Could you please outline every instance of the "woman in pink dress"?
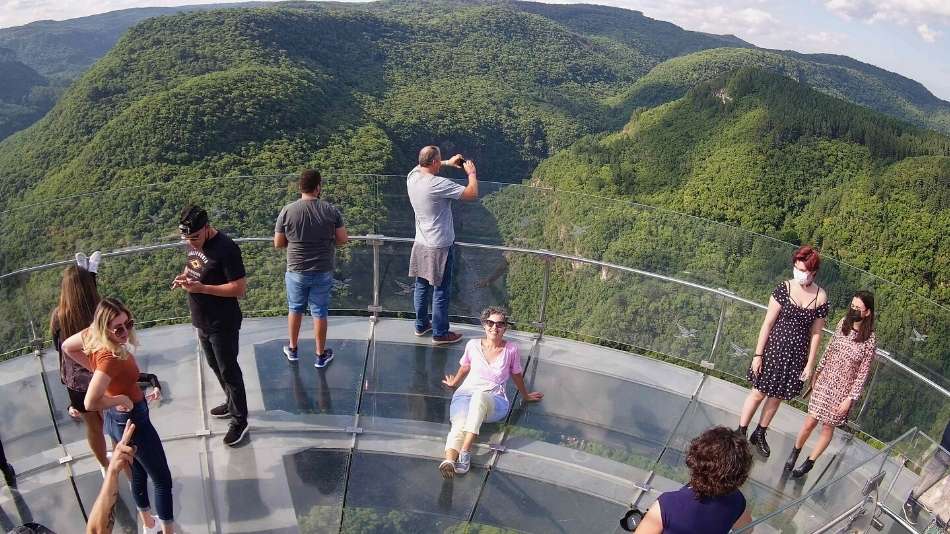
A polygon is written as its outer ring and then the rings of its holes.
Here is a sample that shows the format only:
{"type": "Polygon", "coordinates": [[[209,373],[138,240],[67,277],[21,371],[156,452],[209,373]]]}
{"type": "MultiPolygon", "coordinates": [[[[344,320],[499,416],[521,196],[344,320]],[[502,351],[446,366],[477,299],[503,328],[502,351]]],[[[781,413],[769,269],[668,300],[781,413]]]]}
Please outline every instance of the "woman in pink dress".
{"type": "Polygon", "coordinates": [[[832,439],[834,428],[846,422],[848,414],[854,402],[860,398],[876,351],[876,342],[874,332],[874,298],[871,292],[862,290],[855,293],[846,316],[840,321],[819,365],[809,404],[809,413],[799,433],[794,447],[785,465],[785,471],[792,471],[793,478],[799,478],[808,473],[832,439]],[[795,464],[803,446],[818,423],[822,424],[821,434],[815,447],[807,459],[796,469],[795,464]]]}

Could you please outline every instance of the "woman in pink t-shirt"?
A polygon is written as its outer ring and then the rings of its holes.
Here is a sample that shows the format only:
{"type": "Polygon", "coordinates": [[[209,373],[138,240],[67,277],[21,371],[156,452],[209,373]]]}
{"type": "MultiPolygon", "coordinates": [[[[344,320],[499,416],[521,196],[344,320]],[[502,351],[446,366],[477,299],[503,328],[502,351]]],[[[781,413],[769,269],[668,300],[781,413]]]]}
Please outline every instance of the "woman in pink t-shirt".
{"type": "Polygon", "coordinates": [[[451,402],[450,413],[451,427],[445,449],[445,458],[438,467],[443,477],[450,478],[457,474],[467,473],[470,467],[471,448],[483,422],[495,422],[504,418],[511,407],[504,388],[508,378],[512,378],[524,401],[539,401],[544,396],[539,392],[528,392],[524,383],[519,351],[516,344],[505,341],[503,337],[508,325],[506,309],[498,307],[488,307],[480,315],[486,334],[485,338],[469,341],[460,362],[460,368],[455,375],[446,375],[444,384],[457,389],[451,402]]]}

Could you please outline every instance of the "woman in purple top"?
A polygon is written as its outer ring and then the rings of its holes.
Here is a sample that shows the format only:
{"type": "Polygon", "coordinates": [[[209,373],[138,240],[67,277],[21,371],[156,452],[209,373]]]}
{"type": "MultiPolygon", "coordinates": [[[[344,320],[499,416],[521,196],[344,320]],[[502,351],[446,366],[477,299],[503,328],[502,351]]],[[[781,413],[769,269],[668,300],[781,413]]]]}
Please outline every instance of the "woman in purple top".
{"type": "Polygon", "coordinates": [[[738,489],[747,479],[752,463],[752,457],[748,442],[744,436],[725,427],[719,426],[708,430],[692,441],[686,459],[686,464],[690,472],[690,483],[677,491],[662,493],[645,516],[635,532],[639,534],[725,534],[734,529],[746,526],[752,521],[744,496],[738,489]]]}
{"type": "Polygon", "coordinates": [[[522,367],[517,344],[506,342],[503,337],[508,325],[506,309],[498,307],[488,307],[481,314],[480,318],[487,335],[482,339],[470,340],[460,361],[460,368],[455,375],[446,375],[444,384],[452,388],[458,387],[453,396],[450,409],[451,427],[445,449],[445,458],[438,467],[444,478],[451,478],[456,474],[466,474],[470,467],[470,451],[482,423],[499,421],[507,414],[510,404],[505,391],[505,385],[509,377],[514,381],[524,401],[539,401],[544,396],[539,392],[528,392],[524,384],[522,367]]]}

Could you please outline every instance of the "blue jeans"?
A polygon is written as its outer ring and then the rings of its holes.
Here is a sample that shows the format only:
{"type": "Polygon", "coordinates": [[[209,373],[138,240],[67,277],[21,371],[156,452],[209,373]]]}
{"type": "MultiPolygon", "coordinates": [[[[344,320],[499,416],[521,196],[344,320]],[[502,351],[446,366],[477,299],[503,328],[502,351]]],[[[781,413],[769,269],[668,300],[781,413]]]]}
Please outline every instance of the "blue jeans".
{"type": "Polygon", "coordinates": [[[449,328],[448,311],[451,286],[451,277],[454,261],[454,247],[450,246],[440,286],[434,287],[424,278],[416,277],[413,298],[413,302],[416,315],[415,327],[417,332],[423,331],[431,324],[433,337],[447,335],[449,328]],[[428,311],[430,297],[432,302],[432,308],[431,323],[428,311]]]}
{"type": "Polygon", "coordinates": [[[312,316],[316,318],[324,318],[328,316],[328,308],[330,296],[333,285],[333,271],[319,272],[293,272],[287,271],[285,275],[285,281],[289,311],[293,313],[302,314],[306,309],[308,305],[312,316]]]}
{"type": "Polygon", "coordinates": [[[151,478],[153,482],[157,515],[163,521],[173,521],[172,480],[166,457],[160,437],[150,421],[148,407],[145,401],[135,402],[131,412],[120,412],[113,407],[105,412],[105,428],[108,435],[117,443],[121,440],[127,422],[132,421],[136,427],[130,443],[135,447],[135,459],[131,467],[132,474],[131,487],[136,506],[140,511],[151,509],[147,489],[147,478],[151,478]]]}

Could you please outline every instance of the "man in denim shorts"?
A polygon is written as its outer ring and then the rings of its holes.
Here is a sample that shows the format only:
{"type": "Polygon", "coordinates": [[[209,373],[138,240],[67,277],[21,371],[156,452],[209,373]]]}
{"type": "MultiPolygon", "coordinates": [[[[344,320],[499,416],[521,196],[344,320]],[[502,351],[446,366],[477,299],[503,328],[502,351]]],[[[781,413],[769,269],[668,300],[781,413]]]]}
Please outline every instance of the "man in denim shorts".
{"type": "Polygon", "coordinates": [[[349,240],[340,211],[331,204],[320,199],[322,177],[317,170],[307,169],[300,173],[299,182],[301,198],[282,208],[275,225],[274,244],[276,248],[287,248],[287,270],[285,277],[289,311],[288,318],[289,344],[282,349],[290,362],[298,361],[298,336],[304,311],[309,307],[314,323],[316,346],[316,368],[324,368],[333,358],[333,351],[326,347],[328,304],[333,282],[336,247],[344,244],[349,240]]]}

